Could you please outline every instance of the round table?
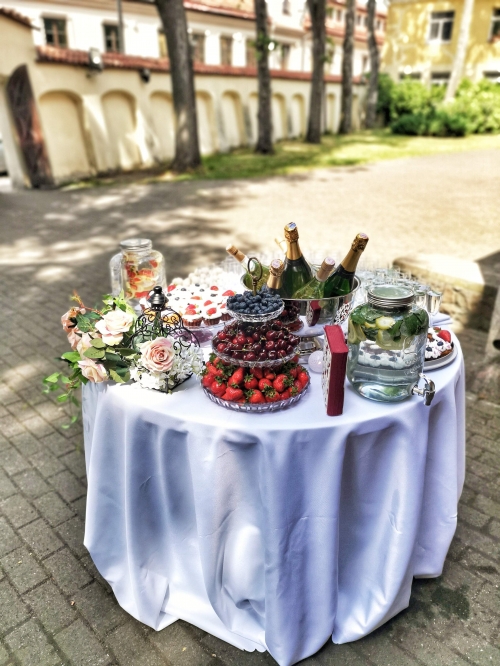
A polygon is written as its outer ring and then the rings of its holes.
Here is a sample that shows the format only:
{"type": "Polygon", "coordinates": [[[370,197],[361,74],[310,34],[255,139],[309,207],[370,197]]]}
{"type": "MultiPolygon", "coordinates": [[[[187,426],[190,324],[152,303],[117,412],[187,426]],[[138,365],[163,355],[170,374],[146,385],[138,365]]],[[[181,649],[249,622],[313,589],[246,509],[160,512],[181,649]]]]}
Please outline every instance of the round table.
{"type": "Polygon", "coordinates": [[[413,576],[439,577],[456,527],[457,506],[464,478],[465,432],[465,404],[463,358],[457,339],[458,356],[451,364],[432,373],[438,391],[430,408],[417,396],[396,404],[377,403],[359,397],[347,383],[343,416],[326,416],[319,376],[312,374],[311,388],[295,408],[272,414],[243,414],[226,410],[207,400],[194,377],[169,395],[142,389],[135,385],[86,385],[82,394],[88,486],[85,544],[102,576],[110,583],[121,606],[137,619],[159,631],[179,617],[244,650],[268,650],[281,666],[287,666],[315,653],[330,637],[336,644],[356,640],[372,631],[408,606],[413,576]]]}

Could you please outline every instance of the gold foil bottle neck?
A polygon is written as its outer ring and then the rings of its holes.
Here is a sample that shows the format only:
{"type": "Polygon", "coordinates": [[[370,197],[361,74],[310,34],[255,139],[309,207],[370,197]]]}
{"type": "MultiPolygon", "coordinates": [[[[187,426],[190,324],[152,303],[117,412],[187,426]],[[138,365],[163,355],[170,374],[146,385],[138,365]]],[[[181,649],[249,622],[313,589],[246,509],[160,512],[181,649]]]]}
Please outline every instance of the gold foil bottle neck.
{"type": "Polygon", "coordinates": [[[276,259],[271,262],[269,269],[270,269],[270,274],[271,274],[276,277],[280,277],[282,274],[284,269],[284,265],[282,261],[278,259],[276,259]]]}
{"type": "Polygon", "coordinates": [[[351,246],[351,249],[358,252],[363,252],[369,240],[368,236],[363,233],[358,233],[353,242],[351,246]]]}
{"type": "Polygon", "coordinates": [[[321,282],[324,282],[328,278],[335,266],[335,262],[333,258],[327,256],[324,260],[316,275],[316,279],[321,282]]]}
{"type": "Polygon", "coordinates": [[[298,241],[299,237],[298,230],[296,224],[292,222],[292,223],[287,224],[284,229],[285,239],[289,242],[294,242],[298,241]]]}

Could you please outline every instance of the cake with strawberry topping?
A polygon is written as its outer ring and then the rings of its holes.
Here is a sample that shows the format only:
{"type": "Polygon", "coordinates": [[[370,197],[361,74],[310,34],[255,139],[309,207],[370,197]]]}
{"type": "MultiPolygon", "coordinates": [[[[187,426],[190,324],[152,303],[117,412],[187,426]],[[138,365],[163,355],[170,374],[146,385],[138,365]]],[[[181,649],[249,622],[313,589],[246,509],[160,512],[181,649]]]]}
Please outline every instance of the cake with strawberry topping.
{"type": "Polygon", "coordinates": [[[430,361],[445,357],[453,351],[454,345],[452,340],[450,331],[437,327],[429,328],[427,339],[427,343],[425,351],[425,360],[430,361]]]}
{"type": "Polygon", "coordinates": [[[208,326],[213,326],[219,324],[222,317],[221,309],[216,305],[210,304],[204,308],[203,313],[203,319],[204,323],[208,326]]]}

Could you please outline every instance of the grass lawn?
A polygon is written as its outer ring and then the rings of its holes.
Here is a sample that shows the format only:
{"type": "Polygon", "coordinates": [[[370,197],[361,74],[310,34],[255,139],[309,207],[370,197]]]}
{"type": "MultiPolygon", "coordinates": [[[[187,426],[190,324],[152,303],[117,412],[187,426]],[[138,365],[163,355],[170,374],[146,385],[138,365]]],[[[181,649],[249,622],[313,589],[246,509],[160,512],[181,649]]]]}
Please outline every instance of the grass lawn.
{"type": "Polygon", "coordinates": [[[224,154],[216,154],[204,157],[201,168],[187,174],[177,175],[167,169],[156,168],[147,172],[139,172],[96,178],[65,186],[70,189],[112,184],[125,180],[144,183],[200,179],[225,179],[263,177],[277,175],[282,175],[314,168],[324,168],[342,166],[352,166],[376,161],[440,153],[459,152],[470,150],[500,149],[500,135],[472,135],[462,138],[417,137],[393,135],[389,130],[376,130],[374,131],[363,131],[346,136],[334,135],[325,135],[320,145],[308,144],[299,140],[282,141],[275,144],[275,153],[269,157],[255,154],[251,148],[240,148],[224,154]]]}

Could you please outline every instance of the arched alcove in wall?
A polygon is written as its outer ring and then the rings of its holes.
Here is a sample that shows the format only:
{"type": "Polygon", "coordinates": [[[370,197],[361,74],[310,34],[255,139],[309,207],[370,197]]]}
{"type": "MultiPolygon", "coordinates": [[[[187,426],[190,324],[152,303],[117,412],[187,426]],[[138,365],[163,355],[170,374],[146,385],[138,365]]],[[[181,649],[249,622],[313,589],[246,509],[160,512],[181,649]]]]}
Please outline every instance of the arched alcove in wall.
{"type": "Polygon", "coordinates": [[[172,98],[170,94],[160,91],[151,93],[150,98],[151,113],[154,131],[158,142],[158,157],[162,160],[167,160],[173,158],[175,153],[175,118],[173,108],[172,98]]]}
{"type": "Polygon", "coordinates": [[[227,91],[222,95],[221,104],[222,111],[223,129],[227,147],[232,148],[246,144],[246,139],[242,106],[240,94],[232,91],[227,91]]]}
{"type": "Polygon", "coordinates": [[[288,134],[287,127],[287,120],[285,98],[280,94],[274,94],[272,97],[272,111],[273,133],[273,140],[276,141],[282,139],[287,138],[288,134]]]}
{"type": "Polygon", "coordinates": [[[258,132],[258,93],[251,93],[249,97],[249,105],[250,125],[252,134],[251,141],[253,144],[257,144],[258,132]]]}
{"type": "Polygon", "coordinates": [[[293,137],[303,136],[305,133],[305,101],[303,95],[299,94],[295,94],[292,98],[291,103],[291,132],[293,137]]]}
{"type": "Polygon", "coordinates": [[[209,93],[199,90],[196,94],[197,120],[198,124],[198,131],[200,150],[202,155],[211,154],[217,150],[216,133],[215,121],[212,98],[209,93]]]}
{"type": "Polygon", "coordinates": [[[42,95],[39,99],[39,106],[45,138],[52,168],[54,179],[59,180],[88,175],[91,169],[83,126],[82,99],[73,93],[65,91],[51,91],[42,95]]]}
{"type": "Polygon", "coordinates": [[[336,95],[332,93],[327,95],[326,112],[326,127],[327,131],[334,133],[336,130],[336,95]]]}
{"type": "Polygon", "coordinates": [[[106,124],[109,146],[109,154],[110,158],[108,163],[111,168],[131,169],[141,164],[141,158],[135,135],[136,125],[135,98],[131,95],[123,91],[110,91],[101,97],[106,124]]]}

